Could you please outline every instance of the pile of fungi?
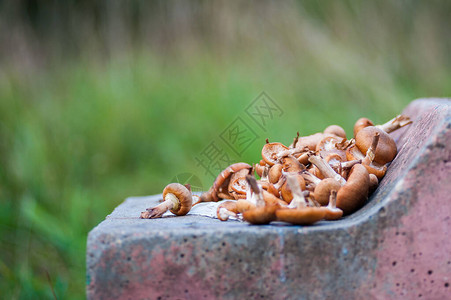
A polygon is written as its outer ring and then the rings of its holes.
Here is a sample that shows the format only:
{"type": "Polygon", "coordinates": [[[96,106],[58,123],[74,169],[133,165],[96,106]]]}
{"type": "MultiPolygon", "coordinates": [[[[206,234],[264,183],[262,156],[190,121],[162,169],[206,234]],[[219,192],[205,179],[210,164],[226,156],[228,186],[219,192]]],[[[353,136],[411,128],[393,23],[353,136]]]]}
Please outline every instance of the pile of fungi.
{"type": "Polygon", "coordinates": [[[401,115],[382,125],[375,125],[368,118],[361,118],[354,124],[354,137],[348,140],[345,131],[340,126],[332,125],[326,128],[323,132],[301,137],[298,133],[291,145],[287,147],[281,143],[271,143],[267,140],[262,149],[262,160],[253,166],[243,162],[232,164],[219,174],[210,189],[194,201],[189,185],[170,183],[163,191],[163,202],[141,213],[141,218],[159,218],[168,210],[177,215],[186,215],[193,205],[203,202],[226,200],[217,206],[217,218],[226,222],[230,217],[240,220],[244,220],[252,224],[268,224],[274,221],[279,221],[297,225],[310,225],[322,220],[336,220],[353,213],[363,206],[386,172],[387,166],[397,155],[397,145],[389,133],[411,123],[408,117],[401,115]]]}

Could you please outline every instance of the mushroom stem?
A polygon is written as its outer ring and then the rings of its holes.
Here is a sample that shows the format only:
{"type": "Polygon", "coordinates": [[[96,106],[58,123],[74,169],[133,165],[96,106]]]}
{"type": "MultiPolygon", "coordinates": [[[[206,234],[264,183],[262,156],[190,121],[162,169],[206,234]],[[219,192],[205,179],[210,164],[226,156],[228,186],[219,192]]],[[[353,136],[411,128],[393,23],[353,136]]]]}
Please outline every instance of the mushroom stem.
{"type": "Polygon", "coordinates": [[[228,209],[224,207],[220,207],[222,208],[219,208],[218,213],[219,219],[222,221],[226,221],[231,217],[237,218],[237,214],[233,212],[228,210],[228,209]]]}
{"type": "Polygon", "coordinates": [[[291,155],[292,155],[308,151],[308,147],[306,150],[306,147],[302,146],[303,147],[296,147],[289,149],[281,151],[276,154],[276,157],[279,159],[286,156],[291,155]]]}
{"type": "Polygon", "coordinates": [[[318,185],[321,181],[321,179],[320,179],[308,171],[307,170],[303,170],[302,172],[301,170],[301,175],[302,175],[304,179],[312,183],[313,183],[314,186],[318,185]]]}
{"type": "Polygon", "coordinates": [[[365,158],[362,160],[362,164],[365,165],[370,165],[373,161],[375,157],[376,150],[380,135],[377,131],[373,136],[371,145],[367,150],[365,158]]]}
{"type": "Polygon", "coordinates": [[[352,160],[343,162],[341,163],[341,167],[344,169],[348,169],[355,165],[355,164],[359,164],[363,162],[362,161],[361,159],[355,159],[357,160],[352,160]]]}
{"type": "Polygon", "coordinates": [[[293,198],[289,205],[288,204],[288,208],[299,208],[306,207],[308,206],[304,195],[300,187],[295,175],[288,174],[286,175],[287,179],[287,183],[292,193],[293,197],[293,198]]]}
{"type": "Polygon", "coordinates": [[[337,192],[336,190],[332,190],[330,193],[329,202],[327,208],[331,210],[335,210],[337,209],[336,204],[337,192]]]}
{"type": "Polygon", "coordinates": [[[383,130],[388,133],[392,132],[398,129],[407,125],[411,124],[412,122],[408,116],[400,115],[399,115],[387,122],[381,125],[379,125],[375,126],[383,130]]]}
{"type": "Polygon", "coordinates": [[[282,174],[279,179],[277,183],[275,184],[274,185],[275,189],[280,190],[280,189],[282,186],[286,181],[286,177],[282,172],[282,174]]]}
{"type": "Polygon", "coordinates": [[[258,207],[265,206],[265,203],[262,192],[255,178],[247,174],[246,179],[251,189],[254,194],[256,201],[256,206],[258,207]]]}
{"type": "Polygon", "coordinates": [[[323,175],[324,177],[328,178],[332,178],[338,181],[342,186],[346,184],[346,180],[340,175],[336,173],[330,165],[324,161],[321,157],[317,156],[310,156],[309,161],[317,167],[323,175]]]}
{"type": "Polygon", "coordinates": [[[142,212],[141,214],[141,218],[146,219],[152,218],[156,218],[160,217],[166,212],[170,209],[174,209],[177,210],[180,203],[179,199],[173,194],[172,193],[168,193],[165,197],[164,202],[161,203],[155,207],[151,208],[147,208],[146,211],[142,212]]]}

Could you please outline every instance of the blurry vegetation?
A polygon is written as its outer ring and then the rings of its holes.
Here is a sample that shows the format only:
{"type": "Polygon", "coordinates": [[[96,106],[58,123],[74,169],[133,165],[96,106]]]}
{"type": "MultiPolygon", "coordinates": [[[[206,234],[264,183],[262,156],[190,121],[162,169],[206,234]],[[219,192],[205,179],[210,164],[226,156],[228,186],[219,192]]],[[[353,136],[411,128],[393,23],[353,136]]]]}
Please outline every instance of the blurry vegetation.
{"type": "Polygon", "coordinates": [[[357,117],[366,116],[380,124],[398,113],[412,100],[421,97],[442,97],[451,95],[451,49],[450,28],[451,1],[254,1],[249,2],[221,1],[73,1],[0,1],[0,299],[52,298],[52,288],[59,299],[83,298],[85,291],[85,253],[87,233],[128,196],[159,193],[172,177],[183,172],[196,173],[206,189],[214,179],[197,166],[194,158],[238,116],[242,115],[246,106],[263,91],[267,92],[284,111],[284,115],[273,120],[268,129],[239,159],[248,162],[258,162],[264,138],[289,144],[297,130],[306,135],[322,130],[331,123],[341,124],[349,133],[357,117]]]}

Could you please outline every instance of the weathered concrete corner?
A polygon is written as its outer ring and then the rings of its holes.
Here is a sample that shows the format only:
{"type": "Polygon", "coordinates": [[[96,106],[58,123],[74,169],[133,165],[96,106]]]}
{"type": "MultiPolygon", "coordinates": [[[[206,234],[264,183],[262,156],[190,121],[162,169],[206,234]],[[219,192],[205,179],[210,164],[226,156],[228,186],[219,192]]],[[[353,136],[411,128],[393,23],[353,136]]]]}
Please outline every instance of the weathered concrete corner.
{"type": "Polygon", "coordinates": [[[129,198],[89,234],[87,252],[87,299],[209,299],[213,298],[240,299],[268,298],[273,299],[411,299],[447,299],[451,293],[451,240],[448,236],[451,220],[451,101],[447,99],[420,99],[411,103],[403,113],[411,117],[415,123],[394,133],[399,152],[377,190],[363,209],[339,221],[323,222],[311,227],[277,225],[253,226],[236,221],[222,222],[216,219],[194,215],[148,220],[139,219],[139,213],[159,199],[159,195],[142,198],[129,198]]]}

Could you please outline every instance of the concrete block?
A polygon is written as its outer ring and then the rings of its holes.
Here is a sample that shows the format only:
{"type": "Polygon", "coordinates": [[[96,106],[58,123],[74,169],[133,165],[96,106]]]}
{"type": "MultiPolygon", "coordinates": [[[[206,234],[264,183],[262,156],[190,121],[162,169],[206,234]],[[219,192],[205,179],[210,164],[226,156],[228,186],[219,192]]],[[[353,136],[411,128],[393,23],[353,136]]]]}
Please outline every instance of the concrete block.
{"type": "Polygon", "coordinates": [[[394,133],[399,152],[377,190],[361,210],[341,220],[333,222],[323,221],[312,227],[278,225],[254,226],[238,221],[223,222],[205,215],[193,214],[182,217],[168,217],[160,219],[142,220],[138,218],[141,211],[158,201],[160,195],[128,199],[89,233],[87,248],[87,299],[254,299],[258,298],[281,299],[449,299],[451,294],[451,240],[449,236],[451,217],[451,99],[421,99],[412,102],[403,112],[414,120],[413,124],[394,133]]]}

